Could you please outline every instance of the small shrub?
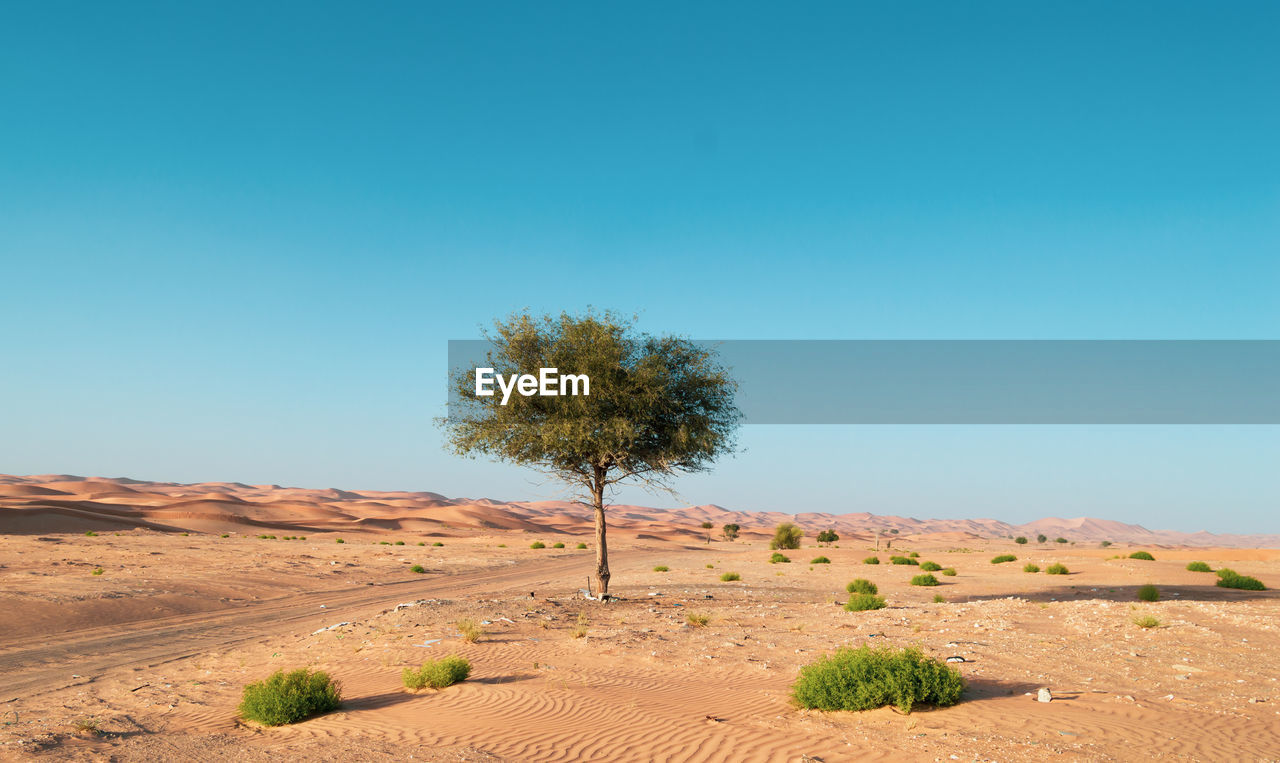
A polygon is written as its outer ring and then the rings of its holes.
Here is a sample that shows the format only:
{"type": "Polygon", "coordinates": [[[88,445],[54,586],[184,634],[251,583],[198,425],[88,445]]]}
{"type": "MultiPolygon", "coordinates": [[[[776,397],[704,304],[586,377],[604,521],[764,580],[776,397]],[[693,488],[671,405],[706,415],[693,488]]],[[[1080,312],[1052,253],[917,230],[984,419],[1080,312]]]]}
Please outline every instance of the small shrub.
{"type": "Polygon", "coordinates": [[[1156,559],[1148,552],[1144,551],[1136,551],[1129,555],[1130,559],[1153,561],[1156,559]]]}
{"type": "Polygon", "coordinates": [[[1017,556],[1010,554],[1004,554],[994,557],[991,561],[992,564],[997,564],[1017,561],[1017,556]]]}
{"type": "Polygon", "coordinates": [[[739,573],[735,572],[727,572],[720,575],[720,580],[724,582],[740,581],[741,577],[739,573]]]}
{"type": "Polygon", "coordinates": [[[942,569],[941,565],[931,561],[926,561],[919,564],[921,571],[930,572],[938,571],[942,569]]]}
{"type": "Polygon", "coordinates": [[[845,611],[865,611],[883,609],[886,605],[885,600],[881,597],[872,593],[866,593],[856,592],[851,594],[844,606],[845,611]]]}
{"type": "Polygon", "coordinates": [[[939,585],[939,582],[935,576],[931,574],[922,574],[914,576],[910,581],[910,584],[914,586],[935,586],[939,585]]]}
{"type": "Polygon", "coordinates": [[[586,543],[580,542],[576,545],[576,549],[580,550],[584,550],[588,548],[586,543]]]}
{"type": "Polygon", "coordinates": [[[456,655],[450,655],[436,660],[428,660],[417,669],[405,668],[402,673],[402,680],[405,687],[411,689],[420,689],[428,687],[435,689],[442,689],[465,680],[470,676],[471,666],[467,660],[456,655]]]}
{"type": "Polygon", "coordinates": [[[669,572],[669,567],[665,565],[658,565],[653,568],[653,572],[669,572]]]}
{"type": "Polygon", "coordinates": [[[1059,537],[1055,539],[1055,542],[1060,544],[1064,544],[1069,543],[1067,539],[1063,537],[1059,537]]]}
{"type": "Polygon", "coordinates": [[[790,563],[791,561],[788,557],[783,554],[775,552],[771,556],[768,562],[772,564],[783,563],[790,563]]]}
{"type": "Polygon", "coordinates": [[[465,618],[457,621],[456,626],[465,641],[469,643],[478,643],[485,633],[483,627],[473,619],[469,618],[465,618]]]}
{"type": "Polygon", "coordinates": [[[1212,572],[1211,567],[1206,563],[1202,561],[1194,561],[1189,563],[1186,567],[1187,571],[1204,572],[1212,572]]]}
{"type": "Polygon", "coordinates": [[[345,543],[344,539],[340,538],[339,538],[334,541],[338,544],[343,544],[345,543]]]}
{"type": "Polygon", "coordinates": [[[897,651],[886,646],[876,649],[865,646],[857,649],[843,648],[801,669],[792,691],[793,698],[801,707],[830,711],[862,711],[891,705],[908,714],[917,703],[948,707],[959,701],[965,686],[964,679],[957,670],[945,664],[928,658],[915,647],[897,651]]]}
{"type": "Polygon", "coordinates": [[[1041,568],[1037,565],[1033,563],[1027,563],[1023,568],[1024,573],[1039,573],[1041,568]]]}
{"type": "Polygon", "coordinates": [[[1059,563],[1051,565],[1045,569],[1045,573],[1051,575],[1065,575],[1070,573],[1067,567],[1059,563]]]}
{"type": "Polygon", "coordinates": [[[819,556],[811,560],[810,564],[830,564],[831,560],[824,556],[819,556]]]}
{"type": "Polygon", "coordinates": [[[692,627],[696,627],[698,628],[705,627],[709,624],[710,616],[705,614],[695,613],[689,613],[686,619],[688,624],[692,627]]]}
{"type": "Polygon", "coordinates": [[[410,572],[417,573],[421,574],[426,572],[426,569],[421,565],[415,564],[410,567],[410,572]]]}
{"type": "Polygon", "coordinates": [[[1106,548],[1112,545],[1112,542],[1108,540],[1104,540],[1100,542],[1100,547],[1105,548],[1106,548]]]}
{"type": "Polygon", "coordinates": [[[443,542],[437,541],[432,543],[433,548],[434,547],[442,547],[445,545],[443,542]]]}
{"type": "Polygon", "coordinates": [[[1258,579],[1248,576],[1243,576],[1229,569],[1224,568],[1218,571],[1219,580],[1215,583],[1220,587],[1244,590],[1262,591],[1267,589],[1258,579]]]}
{"type": "Polygon", "coordinates": [[[940,571],[945,576],[955,576],[958,574],[954,568],[945,568],[940,571]]]}
{"type": "Polygon", "coordinates": [[[1161,596],[1158,589],[1155,585],[1147,584],[1138,588],[1136,594],[1138,600],[1146,602],[1157,602],[1161,596]]]}
{"type": "Polygon", "coordinates": [[[228,532],[220,535],[221,538],[228,538],[229,536],[228,532]]]}
{"type": "Polygon", "coordinates": [[[391,542],[387,541],[379,541],[379,545],[391,545],[391,542]]]}
{"type": "Polygon", "coordinates": [[[507,548],[507,544],[498,544],[498,548],[507,548]]]}
{"type": "Polygon", "coordinates": [[[1158,627],[1160,623],[1158,619],[1149,615],[1144,615],[1140,616],[1136,616],[1133,620],[1134,624],[1142,628],[1146,629],[1158,627]]]}
{"type": "Polygon", "coordinates": [[[71,724],[75,731],[93,736],[97,736],[101,734],[100,722],[95,718],[90,717],[78,719],[71,724]]]}
{"type": "Polygon", "coordinates": [[[801,539],[803,535],[802,529],[790,522],[785,522],[778,525],[775,530],[775,534],[770,543],[770,550],[787,549],[799,549],[801,539]]]}
{"type": "Polygon", "coordinates": [[[557,549],[561,549],[565,548],[565,544],[562,542],[558,542],[553,544],[552,548],[557,549]]]}
{"type": "Polygon", "coordinates": [[[933,603],[943,603],[947,600],[940,594],[935,594],[933,598],[933,603]]]}
{"type": "Polygon", "coordinates": [[[848,593],[878,594],[878,588],[874,583],[868,580],[859,578],[854,580],[847,584],[846,589],[848,593]]]}
{"type": "Polygon", "coordinates": [[[416,544],[416,545],[420,547],[425,547],[426,543],[421,541],[416,544]]]}
{"type": "Polygon", "coordinates": [[[580,612],[574,629],[570,634],[574,639],[585,638],[589,631],[589,620],[585,612],[580,612]]]}
{"type": "Polygon", "coordinates": [[[891,556],[890,559],[891,563],[895,565],[918,565],[918,561],[910,557],[898,556],[891,556]]]}
{"type": "Polygon", "coordinates": [[[543,549],[547,547],[543,542],[539,541],[534,541],[530,546],[531,549],[543,549]]]}
{"type": "Polygon", "coordinates": [[[399,540],[394,543],[394,545],[401,546],[405,545],[405,541],[399,541],[399,540]]]}
{"type": "Polygon", "coordinates": [[[710,563],[709,563],[704,566],[708,569],[714,569],[714,565],[710,563]]]}
{"type": "Polygon", "coordinates": [[[341,703],[341,688],[326,672],[301,669],[287,673],[278,671],[262,681],[246,685],[238,710],[242,717],[269,726],[275,726],[293,723],[338,708],[341,703]]]}
{"type": "Polygon", "coordinates": [[[919,557],[919,553],[913,551],[908,554],[909,559],[910,558],[916,559],[919,557]]]}
{"type": "Polygon", "coordinates": [[[84,535],[90,537],[97,537],[98,535],[97,533],[91,530],[85,532],[84,535]]]}
{"type": "Polygon", "coordinates": [[[879,565],[881,560],[876,556],[872,556],[864,559],[862,564],[875,565],[879,565]]]}
{"type": "Polygon", "coordinates": [[[98,567],[92,570],[91,574],[95,576],[99,576],[103,575],[105,571],[104,568],[98,567]]]}
{"type": "Polygon", "coordinates": [[[1020,545],[1024,545],[1028,543],[1028,539],[1024,536],[1019,536],[1014,539],[1016,543],[1020,545]]]}

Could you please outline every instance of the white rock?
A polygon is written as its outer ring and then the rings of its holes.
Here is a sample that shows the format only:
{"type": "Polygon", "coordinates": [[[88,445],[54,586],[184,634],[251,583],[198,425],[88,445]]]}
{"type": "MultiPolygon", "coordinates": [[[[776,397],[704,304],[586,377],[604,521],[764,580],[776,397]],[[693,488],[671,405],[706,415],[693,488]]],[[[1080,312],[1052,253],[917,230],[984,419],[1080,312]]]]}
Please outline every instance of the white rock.
{"type": "Polygon", "coordinates": [[[1047,688],[1040,688],[1037,693],[1037,701],[1040,702],[1047,703],[1052,701],[1052,696],[1051,691],[1047,688]]]}

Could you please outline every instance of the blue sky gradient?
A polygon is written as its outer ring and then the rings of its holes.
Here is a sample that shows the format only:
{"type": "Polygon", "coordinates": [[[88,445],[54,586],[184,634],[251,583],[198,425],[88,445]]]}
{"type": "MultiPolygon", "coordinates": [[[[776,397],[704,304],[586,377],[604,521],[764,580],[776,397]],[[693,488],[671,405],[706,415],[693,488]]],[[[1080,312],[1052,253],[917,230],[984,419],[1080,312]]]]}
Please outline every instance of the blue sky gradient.
{"type": "MultiPolygon", "coordinates": [[[[589,305],[639,314],[643,329],[702,338],[1278,338],[1280,298],[1280,7],[1273,3],[1001,3],[783,6],[736,3],[615,8],[592,4],[140,4],[38,3],[0,10],[0,262],[6,287],[0,305],[0,470],[438,491],[507,499],[557,497],[559,490],[523,470],[449,457],[431,420],[443,411],[446,340],[477,337],[481,326],[516,309],[580,310],[589,305]]],[[[927,516],[1100,516],[1165,528],[1280,532],[1280,433],[1273,427],[747,427],[740,456],[678,485],[685,501],[750,509],[860,511],[927,516]]],[[[628,491],[620,498],[669,506],[673,500],[628,491]]]]}

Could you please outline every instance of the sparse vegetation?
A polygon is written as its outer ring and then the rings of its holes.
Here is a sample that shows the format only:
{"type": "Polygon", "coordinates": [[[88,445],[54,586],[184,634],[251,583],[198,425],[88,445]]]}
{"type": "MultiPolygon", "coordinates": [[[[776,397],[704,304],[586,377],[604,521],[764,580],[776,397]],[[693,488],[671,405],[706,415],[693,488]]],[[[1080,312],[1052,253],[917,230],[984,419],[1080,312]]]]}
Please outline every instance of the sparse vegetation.
{"type": "Polygon", "coordinates": [[[546,548],[546,544],[540,541],[534,541],[530,546],[531,549],[542,549],[546,548]]]}
{"type": "Polygon", "coordinates": [[[908,554],[908,557],[914,559],[918,559],[920,553],[913,551],[908,554]]]}
{"type": "Polygon", "coordinates": [[[927,574],[916,575],[910,580],[910,584],[914,586],[936,586],[940,583],[934,575],[925,573],[927,574]]]}
{"type": "Polygon", "coordinates": [[[334,541],[338,544],[344,544],[345,540],[341,538],[339,538],[334,541]]]}
{"type": "Polygon", "coordinates": [[[97,567],[90,573],[94,576],[100,576],[104,574],[105,570],[101,567],[97,567]]]}
{"type": "Polygon", "coordinates": [[[832,528],[828,530],[821,531],[817,534],[816,539],[819,544],[829,545],[838,541],[840,537],[832,528]]]}
{"type": "Polygon", "coordinates": [[[945,568],[941,570],[941,574],[945,576],[957,576],[957,571],[953,568],[945,568]]]}
{"type": "Polygon", "coordinates": [[[1008,563],[1017,561],[1017,556],[1010,554],[1003,554],[995,557],[991,560],[992,564],[1008,563]]]}
{"type": "Polygon", "coordinates": [[[1219,579],[1215,584],[1220,587],[1244,590],[1262,591],[1268,589],[1257,579],[1252,577],[1241,575],[1233,570],[1226,568],[1223,568],[1217,571],[1219,579]]]}
{"type": "Polygon", "coordinates": [[[785,522],[780,524],[776,527],[774,535],[770,542],[770,550],[787,549],[799,549],[801,539],[803,536],[803,530],[791,522],[785,522]]]}
{"type": "Polygon", "coordinates": [[[1020,545],[1024,545],[1028,543],[1028,539],[1024,536],[1019,536],[1014,539],[1015,543],[1020,545]]]}
{"type": "Polygon", "coordinates": [[[864,646],[857,649],[843,648],[802,669],[792,691],[794,700],[802,707],[830,711],[862,711],[892,705],[907,714],[918,704],[949,706],[959,701],[965,686],[964,679],[957,670],[945,664],[929,658],[916,648],[897,650],[888,647],[874,648],[864,646]]]}
{"type": "Polygon", "coordinates": [[[565,544],[562,542],[558,542],[553,544],[552,548],[557,549],[561,549],[565,548],[565,544]]]}
{"type": "Polygon", "coordinates": [[[722,533],[726,539],[731,542],[735,540],[739,535],[741,529],[739,525],[734,523],[729,523],[722,526],[722,533]]]}
{"type": "Polygon", "coordinates": [[[851,594],[848,600],[842,607],[847,611],[863,611],[876,610],[885,608],[886,604],[885,600],[881,597],[872,593],[866,593],[856,592],[851,594]]]}
{"type": "Polygon", "coordinates": [[[470,618],[463,618],[455,624],[464,640],[469,643],[478,643],[485,634],[483,627],[477,622],[470,618]]]}
{"type": "Polygon", "coordinates": [[[1149,615],[1140,615],[1134,617],[1133,622],[1136,625],[1144,629],[1148,629],[1158,627],[1160,624],[1159,620],[1153,616],[1149,615]]]}
{"type": "Polygon", "coordinates": [[[579,542],[576,546],[575,548],[579,550],[584,550],[588,548],[586,543],[582,542],[579,542]]]}
{"type": "Polygon", "coordinates": [[[1154,557],[1147,551],[1136,551],[1131,553],[1128,558],[1138,560],[1155,561],[1154,557]]]}
{"type": "Polygon", "coordinates": [[[727,582],[740,581],[741,577],[739,573],[735,572],[724,572],[720,577],[720,581],[727,582]]]}
{"type": "Polygon", "coordinates": [[[222,538],[228,538],[229,536],[229,534],[228,533],[224,533],[219,536],[222,538]]]}
{"type": "Polygon", "coordinates": [[[1159,600],[1160,596],[1159,590],[1155,585],[1149,584],[1145,584],[1138,588],[1136,594],[1138,600],[1146,602],[1155,602],[1159,600]]]}
{"type": "Polygon", "coordinates": [[[942,569],[942,566],[932,561],[926,561],[919,564],[921,571],[930,572],[938,571],[942,569]]]}
{"type": "Polygon", "coordinates": [[[876,556],[871,556],[863,559],[863,564],[874,565],[879,565],[881,560],[876,556]]]}
{"type": "Polygon", "coordinates": [[[252,683],[246,686],[238,709],[241,717],[269,726],[275,726],[299,722],[313,716],[336,709],[341,705],[341,687],[325,672],[300,669],[288,673],[277,671],[263,681],[252,683]]]}
{"type": "Polygon", "coordinates": [[[585,612],[579,612],[575,626],[570,635],[575,639],[584,638],[588,635],[589,629],[589,620],[585,612]]]}
{"type": "Polygon", "coordinates": [[[1058,537],[1055,539],[1055,543],[1062,544],[1064,544],[1069,543],[1067,539],[1063,537],[1058,537]]]}
{"type": "Polygon", "coordinates": [[[706,627],[710,621],[710,616],[705,614],[695,613],[688,613],[686,619],[688,624],[692,627],[698,627],[696,628],[706,627]]]}
{"type": "Polygon", "coordinates": [[[426,573],[426,569],[421,565],[415,564],[410,567],[410,572],[421,574],[426,573]]]}
{"type": "Polygon", "coordinates": [[[1211,572],[1213,571],[1209,565],[1202,561],[1194,561],[1189,563],[1186,567],[1187,571],[1202,572],[1211,572]]]}
{"type": "Polygon", "coordinates": [[[102,733],[99,722],[96,718],[90,717],[81,718],[73,722],[72,726],[75,731],[92,736],[97,736],[102,733]]]}
{"type": "Polygon", "coordinates": [[[825,556],[818,556],[811,560],[810,564],[830,564],[831,560],[825,556]]]}
{"type": "Polygon", "coordinates": [[[933,598],[933,603],[945,603],[945,597],[940,594],[935,594],[933,598]]]}
{"type": "Polygon", "coordinates": [[[445,545],[443,542],[437,541],[432,543],[433,548],[434,547],[442,547],[445,545]]]}
{"type": "Polygon", "coordinates": [[[653,572],[669,572],[669,567],[665,565],[658,565],[653,568],[653,572]]]}
{"type": "Polygon", "coordinates": [[[918,561],[912,558],[901,556],[891,556],[890,559],[891,563],[895,565],[918,565],[918,561]]]}
{"type": "Polygon", "coordinates": [[[790,558],[780,553],[774,552],[769,559],[769,564],[785,563],[789,563],[791,562],[790,558]]]}
{"type": "Polygon", "coordinates": [[[405,545],[405,542],[401,540],[397,540],[399,541],[395,541],[394,545],[401,546],[405,545]]]}
{"type": "Polygon", "coordinates": [[[854,580],[847,584],[846,589],[848,593],[878,594],[878,587],[874,583],[868,580],[859,578],[854,580]]]}
{"type": "Polygon", "coordinates": [[[98,535],[97,533],[91,530],[85,532],[84,535],[88,537],[97,537],[98,535]]]}
{"type": "Polygon", "coordinates": [[[1105,548],[1112,546],[1112,542],[1108,540],[1104,540],[1100,542],[1100,547],[1105,548]]]}
{"type": "Polygon", "coordinates": [[[1045,569],[1045,573],[1049,575],[1065,575],[1070,573],[1067,567],[1059,563],[1056,563],[1049,566],[1045,569]]]}
{"type": "Polygon", "coordinates": [[[1047,540],[1047,536],[1043,534],[1039,534],[1037,537],[1037,542],[1041,544],[1045,543],[1047,540]]]}
{"type": "Polygon", "coordinates": [[[402,672],[402,680],[405,687],[411,689],[420,689],[425,688],[442,689],[465,680],[469,677],[472,665],[465,659],[456,655],[450,655],[436,660],[427,660],[418,668],[405,668],[402,672]]]}
{"type": "Polygon", "coordinates": [[[1037,564],[1031,563],[1027,563],[1023,568],[1023,572],[1028,573],[1036,573],[1040,572],[1040,568],[1037,564]]]}

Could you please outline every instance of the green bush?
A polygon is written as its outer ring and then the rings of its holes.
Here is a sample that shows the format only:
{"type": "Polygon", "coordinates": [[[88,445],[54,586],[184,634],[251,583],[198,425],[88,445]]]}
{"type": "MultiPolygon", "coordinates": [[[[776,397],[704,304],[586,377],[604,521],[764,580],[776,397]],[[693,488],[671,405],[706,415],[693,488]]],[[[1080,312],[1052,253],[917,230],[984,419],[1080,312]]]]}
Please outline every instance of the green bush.
{"type": "Polygon", "coordinates": [[[1204,572],[1212,572],[1211,567],[1206,563],[1202,561],[1194,561],[1189,563],[1186,567],[1187,571],[1204,572]]]}
{"type": "Polygon", "coordinates": [[[1023,568],[1024,573],[1039,573],[1041,568],[1037,565],[1033,563],[1027,563],[1023,568]]]}
{"type": "Polygon", "coordinates": [[[917,565],[919,564],[917,560],[909,557],[899,556],[891,556],[890,559],[891,563],[895,565],[917,565]]]}
{"type": "Polygon", "coordinates": [[[653,572],[665,572],[669,571],[669,567],[665,565],[658,565],[653,568],[653,572]]]}
{"type": "Polygon", "coordinates": [[[1134,624],[1142,628],[1146,629],[1158,627],[1160,623],[1158,619],[1149,615],[1143,615],[1139,616],[1135,616],[1133,620],[1134,624]]]}
{"type": "Polygon", "coordinates": [[[562,549],[565,548],[565,544],[562,542],[558,542],[554,544],[553,544],[552,548],[558,549],[562,549]]]}
{"type": "Polygon", "coordinates": [[[543,542],[539,541],[534,541],[530,546],[531,549],[543,549],[547,547],[543,542]]]}
{"type": "Polygon", "coordinates": [[[420,547],[425,547],[425,542],[419,541],[416,545],[420,547]]]}
{"type": "Polygon", "coordinates": [[[1161,596],[1158,589],[1155,585],[1147,584],[1139,587],[1136,593],[1138,600],[1146,602],[1157,602],[1161,596]]]}
{"type": "Polygon", "coordinates": [[[919,557],[919,553],[914,551],[913,551],[908,554],[909,559],[910,558],[911,558],[915,559],[919,557]]]}
{"type": "Polygon", "coordinates": [[[810,564],[830,564],[831,560],[824,556],[818,556],[811,560],[810,564]]]}
{"type": "Polygon", "coordinates": [[[939,585],[939,582],[935,576],[931,574],[922,574],[914,576],[910,581],[910,584],[914,586],[935,586],[939,585]]]}
{"type": "Polygon", "coordinates": [[[1224,568],[1217,572],[1219,579],[1216,584],[1220,587],[1244,590],[1262,591],[1267,589],[1258,579],[1251,577],[1241,575],[1230,569],[1224,568]]]}
{"type": "Polygon", "coordinates": [[[401,546],[405,545],[405,542],[399,540],[394,543],[394,545],[401,546]]]}
{"type": "Polygon", "coordinates": [[[847,584],[846,589],[848,593],[878,594],[878,587],[872,582],[865,579],[856,579],[847,584]]]}
{"type": "Polygon", "coordinates": [[[881,609],[886,606],[886,602],[882,597],[869,593],[852,593],[844,606],[845,611],[864,611],[881,609]]]}
{"type": "Polygon", "coordinates": [[[410,567],[410,571],[414,573],[425,573],[426,569],[421,565],[415,564],[410,567]]]}
{"type": "Polygon", "coordinates": [[[405,668],[402,672],[402,680],[405,687],[411,689],[420,689],[428,687],[435,689],[441,689],[465,680],[469,677],[472,665],[465,659],[454,654],[439,659],[425,661],[419,669],[405,668]]]}
{"type": "Polygon", "coordinates": [[[104,574],[105,570],[101,567],[97,567],[90,572],[94,576],[100,576],[104,574]]]}
{"type": "Polygon", "coordinates": [[[933,603],[945,603],[945,598],[940,594],[935,594],[933,598],[933,603]]]}
{"type": "Polygon", "coordinates": [[[1028,539],[1024,536],[1019,536],[1014,539],[1016,543],[1020,545],[1024,545],[1028,543],[1028,539]]]}
{"type": "Polygon", "coordinates": [[[1051,575],[1065,575],[1070,573],[1067,567],[1059,563],[1056,563],[1049,566],[1045,569],[1045,573],[1051,575]]]}
{"type": "Polygon", "coordinates": [[[919,564],[921,571],[930,572],[938,571],[942,569],[941,565],[931,561],[926,561],[919,564]]]}
{"type": "Polygon", "coordinates": [[[724,582],[740,581],[741,577],[739,573],[735,572],[727,572],[720,575],[720,580],[724,582]]]}
{"type": "Polygon", "coordinates": [[[945,576],[955,576],[958,574],[954,568],[945,568],[940,572],[945,576]]]}
{"type": "Polygon", "coordinates": [[[871,556],[864,559],[863,562],[865,564],[872,565],[876,565],[880,564],[880,559],[876,556],[871,556]]]}
{"type": "Polygon", "coordinates": [[[774,536],[770,542],[770,550],[787,549],[800,549],[800,541],[803,536],[803,530],[791,522],[783,522],[776,527],[774,536]]]}
{"type": "Polygon", "coordinates": [[[994,557],[991,561],[992,564],[997,564],[1017,561],[1017,556],[1010,554],[1004,554],[994,557]]]}
{"type": "Polygon", "coordinates": [[[780,553],[774,552],[769,559],[769,563],[773,564],[782,563],[790,563],[791,561],[788,557],[780,553]]]}
{"type": "Polygon", "coordinates": [[[580,550],[584,550],[588,548],[586,543],[582,542],[580,542],[576,545],[576,549],[580,550]]]}
{"type": "Polygon", "coordinates": [[[242,717],[269,726],[275,726],[293,723],[338,708],[341,703],[340,686],[325,672],[300,669],[288,673],[277,671],[263,681],[252,683],[245,687],[238,711],[242,717]]]}
{"type": "Polygon", "coordinates": [[[964,678],[954,668],[929,658],[916,648],[908,648],[900,651],[887,647],[875,648],[864,646],[857,649],[843,648],[803,668],[792,690],[793,699],[802,707],[830,711],[862,711],[891,705],[908,714],[917,703],[948,707],[959,701],[965,686],[964,678]]]}
{"type": "Polygon", "coordinates": [[[99,535],[95,532],[90,530],[85,532],[84,535],[90,537],[96,537],[99,535]]]}
{"type": "Polygon", "coordinates": [[[432,546],[435,547],[442,547],[444,546],[443,542],[435,541],[437,542],[433,542],[432,546]]]}
{"type": "Polygon", "coordinates": [[[344,539],[340,538],[339,538],[334,541],[338,544],[343,544],[345,543],[344,539]]]}
{"type": "Polygon", "coordinates": [[[1156,559],[1148,552],[1144,551],[1136,551],[1129,555],[1130,559],[1153,561],[1156,559]]]}

